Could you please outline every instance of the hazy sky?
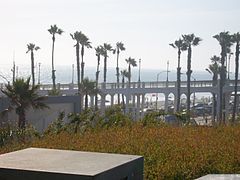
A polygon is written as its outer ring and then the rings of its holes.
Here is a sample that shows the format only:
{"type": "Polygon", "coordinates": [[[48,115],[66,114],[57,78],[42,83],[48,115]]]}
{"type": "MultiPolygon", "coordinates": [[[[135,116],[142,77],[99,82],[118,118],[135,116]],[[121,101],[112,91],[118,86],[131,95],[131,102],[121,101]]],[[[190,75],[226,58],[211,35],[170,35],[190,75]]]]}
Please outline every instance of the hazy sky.
{"type": "MultiPolygon", "coordinates": [[[[136,59],[142,58],[142,68],[165,69],[167,60],[170,62],[170,69],[176,69],[177,63],[177,51],[168,45],[173,42],[183,34],[195,33],[195,35],[201,37],[203,40],[198,47],[193,48],[192,63],[193,70],[204,70],[210,62],[209,58],[215,54],[220,55],[220,48],[217,41],[211,37],[222,31],[226,30],[232,33],[240,31],[240,0],[0,0],[0,65],[12,64],[13,56],[13,52],[15,52],[15,60],[17,65],[30,64],[30,54],[26,54],[28,43],[34,43],[42,48],[35,55],[35,61],[44,64],[51,64],[51,48],[52,42],[51,37],[47,30],[51,25],[56,24],[66,32],[62,36],[56,36],[55,57],[55,64],[64,65],[70,65],[76,62],[75,50],[73,46],[75,43],[71,38],[69,34],[77,31],[81,31],[88,36],[94,47],[105,42],[115,45],[116,42],[121,41],[125,44],[126,51],[120,54],[120,64],[121,68],[126,67],[125,59],[130,56],[136,59]]],[[[96,66],[96,61],[95,50],[91,49],[85,51],[85,58],[86,66],[96,66]]],[[[107,66],[116,67],[116,55],[110,55],[107,66]]],[[[184,72],[186,68],[186,58],[187,54],[183,52],[181,64],[184,72]]]]}

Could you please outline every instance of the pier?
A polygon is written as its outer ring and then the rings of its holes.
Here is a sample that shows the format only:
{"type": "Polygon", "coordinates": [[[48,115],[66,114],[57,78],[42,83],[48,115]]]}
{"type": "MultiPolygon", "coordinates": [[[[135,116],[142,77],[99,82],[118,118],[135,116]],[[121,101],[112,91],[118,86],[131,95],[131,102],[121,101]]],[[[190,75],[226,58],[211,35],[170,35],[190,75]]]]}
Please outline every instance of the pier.
{"type": "MultiPolygon", "coordinates": [[[[131,108],[135,110],[137,119],[143,115],[143,111],[145,102],[145,98],[146,94],[153,94],[160,93],[165,96],[164,108],[167,112],[168,102],[168,98],[171,93],[174,97],[174,109],[176,109],[177,89],[177,81],[154,81],[150,82],[143,82],[119,83],[119,85],[116,83],[99,83],[98,87],[99,91],[98,95],[100,100],[99,105],[102,112],[104,112],[106,105],[106,97],[110,95],[110,105],[114,105],[114,100],[119,93],[122,101],[122,97],[124,97],[126,112],[127,114],[129,111],[131,101],[131,108]]],[[[200,81],[191,81],[191,94],[196,93],[208,93],[215,94],[218,102],[219,86],[213,86],[213,82],[208,80],[204,80],[200,81]]],[[[78,94],[78,89],[77,84],[63,84],[57,83],[57,89],[61,96],[70,96],[78,94]]],[[[230,98],[234,90],[234,80],[227,80],[223,89],[223,93],[225,94],[225,100],[226,104],[225,107],[227,113],[230,98]]],[[[52,88],[52,84],[40,84],[39,94],[46,96],[52,88]]],[[[187,82],[182,80],[181,85],[181,96],[187,93],[187,82]]],[[[97,95],[93,93],[90,97],[90,107],[94,107],[94,97],[97,95]]],[[[240,91],[240,80],[238,83],[238,91],[240,91]]],[[[5,86],[1,83],[1,87],[5,86]]],[[[217,108],[219,105],[217,102],[217,108]]]]}

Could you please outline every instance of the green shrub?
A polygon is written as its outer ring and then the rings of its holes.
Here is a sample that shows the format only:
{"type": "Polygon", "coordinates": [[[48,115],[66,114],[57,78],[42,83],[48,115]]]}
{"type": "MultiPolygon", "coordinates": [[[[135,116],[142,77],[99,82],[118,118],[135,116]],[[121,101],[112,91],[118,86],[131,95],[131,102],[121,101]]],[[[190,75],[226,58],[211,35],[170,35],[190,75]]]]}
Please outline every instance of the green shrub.
{"type": "Polygon", "coordinates": [[[142,120],[140,120],[140,122],[143,126],[156,125],[163,125],[163,118],[165,114],[164,112],[160,112],[155,111],[147,113],[146,113],[142,120]]]}
{"type": "Polygon", "coordinates": [[[124,114],[122,111],[120,106],[116,105],[117,106],[108,107],[105,112],[104,118],[104,122],[102,122],[103,127],[107,127],[120,126],[124,126],[129,125],[133,122],[132,121],[129,116],[124,114]]]}
{"type": "Polygon", "coordinates": [[[23,129],[18,127],[11,124],[8,124],[1,128],[0,129],[0,147],[2,147],[9,144],[16,142],[21,142],[25,143],[30,142],[35,139],[40,137],[40,135],[36,130],[34,127],[30,126],[30,125],[23,129]]]}
{"type": "Polygon", "coordinates": [[[53,121],[48,127],[45,131],[44,133],[47,134],[57,134],[64,130],[65,130],[65,122],[64,124],[65,112],[63,111],[61,112],[59,112],[58,117],[58,118],[53,121]]]}

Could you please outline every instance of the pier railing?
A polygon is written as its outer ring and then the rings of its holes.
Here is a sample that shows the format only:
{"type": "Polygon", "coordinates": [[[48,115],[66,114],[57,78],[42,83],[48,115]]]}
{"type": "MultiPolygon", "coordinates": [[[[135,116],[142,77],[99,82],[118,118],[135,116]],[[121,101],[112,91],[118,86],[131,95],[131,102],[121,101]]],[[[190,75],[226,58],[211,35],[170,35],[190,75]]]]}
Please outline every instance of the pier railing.
{"type": "MultiPolygon", "coordinates": [[[[135,82],[127,83],[129,82],[123,83],[119,83],[119,85],[116,83],[99,83],[98,86],[99,89],[116,89],[135,88],[172,88],[177,87],[177,82],[175,81],[167,81],[169,82],[163,81],[153,81],[149,82],[135,82]]],[[[201,81],[191,81],[190,86],[193,87],[213,87],[213,81],[209,80],[203,80],[201,81]]],[[[62,84],[58,83],[57,85],[57,89],[60,90],[77,90],[78,88],[77,84],[71,84],[73,83],[66,84],[62,84]]],[[[53,89],[52,88],[52,84],[41,84],[40,87],[40,92],[41,90],[45,91],[53,89]]],[[[233,87],[235,84],[234,80],[227,80],[225,84],[228,86],[233,87]]],[[[181,87],[187,87],[187,81],[181,81],[181,87]]],[[[4,87],[4,83],[0,83],[0,88],[2,88],[4,87]]],[[[240,86],[240,79],[238,82],[238,86],[240,86]]]]}
{"type": "MultiPolygon", "coordinates": [[[[116,89],[121,88],[119,89],[126,88],[166,88],[170,87],[169,88],[177,87],[177,82],[175,81],[168,81],[170,82],[162,81],[156,82],[152,81],[154,82],[135,82],[127,83],[129,82],[123,83],[119,83],[119,85],[116,83],[99,83],[98,86],[99,89],[116,89]]],[[[213,87],[213,85],[212,81],[205,80],[203,81],[192,81],[190,84],[191,87],[213,87]]],[[[73,90],[78,89],[78,88],[77,84],[73,84],[71,83],[69,84],[57,84],[57,89],[62,90],[73,90]]],[[[51,90],[52,88],[52,84],[44,84],[40,85],[40,90],[51,90]]],[[[187,87],[187,83],[186,81],[182,81],[181,83],[181,87],[187,87]]],[[[232,82],[228,84],[231,86],[234,86],[234,82],[232,82]]]]}

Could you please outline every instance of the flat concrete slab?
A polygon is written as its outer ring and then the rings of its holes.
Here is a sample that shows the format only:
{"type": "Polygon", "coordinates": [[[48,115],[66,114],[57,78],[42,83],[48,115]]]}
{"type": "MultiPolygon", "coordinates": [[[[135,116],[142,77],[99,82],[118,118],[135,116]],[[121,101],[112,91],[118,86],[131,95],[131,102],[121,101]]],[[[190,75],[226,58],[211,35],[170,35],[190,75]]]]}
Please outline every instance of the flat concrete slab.
{"type": "Polygon", "coordinates": [[[197,179],[198,180],[240,180],[240,174],[211,174],[204,176],[197,179]]]}
{"type": "Polygon", "coordinates": [[[58,179],[58,180],[67,179],[72,179],[70,180],[79,179],[122,179],[126,178],[133,179],[143,179],[143,156],[128,155],[104,153],[85,152],[79,151],[58,150],[54,149],[32,148],[26,149],[9,153],[0,155],[0,179],[10,180],[19,179],[17,180],[25,179],[23,180],[32,179],[47,179],[51,178],[51,180],[58,179]]]}

